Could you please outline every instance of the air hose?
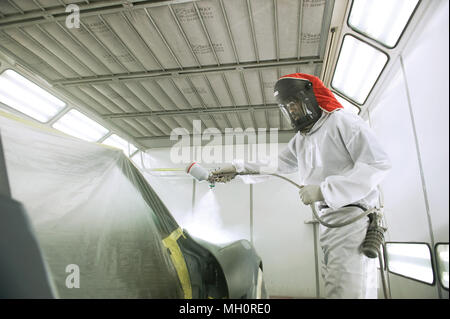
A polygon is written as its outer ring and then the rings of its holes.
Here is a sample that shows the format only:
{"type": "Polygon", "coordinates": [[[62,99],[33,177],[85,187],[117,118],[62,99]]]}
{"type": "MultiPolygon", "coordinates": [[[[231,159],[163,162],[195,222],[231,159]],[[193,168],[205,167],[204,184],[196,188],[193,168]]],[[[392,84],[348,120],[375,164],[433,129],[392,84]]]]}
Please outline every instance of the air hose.
{"type": "MultiPolygon", "coordinates": [[[[384,233],[387,229],[381,226],[382,216],[381,209],[375,207],[370,209],[346,222],[331,224],[327,223],[320,218],[313,203],[310,206],[314,216],[320,224],[329,228],[336,228],[348,225],[368,215],[370,221],[369,226],[362,244],[361,245],[361,250],[364,255],[369,258],[378,258],[379,260],[383,291],[384,295],[386,299],[391,299],[389,284],[387,278],[386,278],[384,261],[382,257],[381,247],[382,247],[385,241],[384,237],[384,233]]],[[[283,176],[276,174],[265,174],[281,178],[300,189],[304,187],[283,176]]],[[[259,175],[259,173],[237,173],[237,175],[259,175]]]]}
{"type": "MultiPolygon", "coordinates": [[[[374,208],[370,209],[346,222],[333,224],[328,223],[322,220],[319,216],[315,208],[314,204],[311,204],[310,206],[314,215],[314,216],[320,224],[326,227],[331,228],[337,228],[345,226],[355,222],[360,219],[363,218],[368,215],[373,213],[378,209],[374,208]]],[[[283,176],[276,174],[263,174],[277,177],[283,179],[297,187],[299,189],[303,188],[303,186],[298,184],[291,180],[283,176]]],[[[260,175],[262,174],[256,173],[237,173],[237,175],[260,175]]],[[[375,257],[371,257],[369,258],[373,258],[375,257]]]]}

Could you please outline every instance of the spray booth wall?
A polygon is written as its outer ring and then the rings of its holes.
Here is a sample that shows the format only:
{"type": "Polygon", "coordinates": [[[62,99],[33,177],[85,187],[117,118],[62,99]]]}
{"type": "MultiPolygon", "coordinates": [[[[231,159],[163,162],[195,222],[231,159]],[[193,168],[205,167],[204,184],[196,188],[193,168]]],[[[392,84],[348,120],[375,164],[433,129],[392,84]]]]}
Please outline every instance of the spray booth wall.
{"type": "MultiPolygon", "coordinates": [[[[428,243],[432,249],[434,244],[441,242],[448,242],[449,234],[449,142],[448,49],[449,30],[448,9],[448,1],[433,1],[422,20],[427,24],[419,24],[408,44],[401,54],[401,59],[397,60],[391,78],[380,95],[379,102],[371,108],[370,116],[371,124],[390,157],[393,165],[392,171],[382,186],[384,193],[388,227],[387,240],[399,242],[419,242],[428,243]]],[[[421,283],[390,274],[393,298],[448,298],[448,291],[429,285],[421,283]]]]}

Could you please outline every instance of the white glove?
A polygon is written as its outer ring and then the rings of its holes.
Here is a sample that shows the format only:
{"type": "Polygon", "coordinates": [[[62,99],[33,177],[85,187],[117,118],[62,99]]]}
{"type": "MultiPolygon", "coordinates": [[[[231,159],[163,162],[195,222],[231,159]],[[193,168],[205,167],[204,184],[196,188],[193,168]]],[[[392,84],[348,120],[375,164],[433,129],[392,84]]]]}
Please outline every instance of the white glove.
{"type": "Polygon", "coordinates": [[[216,182],[225,183],[230,181],[237,175],[237,171],[235,166],[231,165],[230,166],[226,166],[220,169],[211,172],[211,177],[215,183],[216,182]]]}
{"type": "Polygon", "coordinates": [[[316,185],[307,185],[300,189],[299,194],[303,203],[306,205],[309,205],[317,201],[323,201],[324,199],[323,195],[321,191],[320,186],[316,185]]]}

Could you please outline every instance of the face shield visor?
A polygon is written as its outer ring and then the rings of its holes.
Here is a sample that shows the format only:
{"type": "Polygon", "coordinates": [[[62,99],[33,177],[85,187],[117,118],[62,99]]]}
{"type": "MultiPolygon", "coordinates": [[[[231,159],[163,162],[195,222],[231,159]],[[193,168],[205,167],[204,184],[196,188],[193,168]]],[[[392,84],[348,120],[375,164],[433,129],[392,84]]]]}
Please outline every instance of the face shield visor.
{"type": "Polygon", "coordinates": [[[315,122],[320,118],[322,111],[318,104],[310,81],[304,79],[290,78],[281,78],[276,84],[274,90],[274,96],[283,114],[291,124],[293,128],[299,131],[306,131],[312,127],[315,122]]]}

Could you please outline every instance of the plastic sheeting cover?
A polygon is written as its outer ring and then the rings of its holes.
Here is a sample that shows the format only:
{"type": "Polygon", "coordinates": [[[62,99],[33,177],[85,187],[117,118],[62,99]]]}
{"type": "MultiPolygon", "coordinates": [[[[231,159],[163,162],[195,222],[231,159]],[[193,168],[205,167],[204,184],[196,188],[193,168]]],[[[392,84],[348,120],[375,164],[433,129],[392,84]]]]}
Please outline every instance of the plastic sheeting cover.
{"type": "Polygon", "coordinates": [[[79,140],[54,131],[30,126],[5,117],[0,114],[0,126],[13,198],[23,203],[34,227],[42,250],[60,298],[179,298],[183,296],[176,273],[167,253],[161,242],[173,228],[177,226],[167,210],[130,161],[123,155],[122,151],[79,140]],[[65,272],[68,265],[76,265],[79,269],[79,288],[67,288],[76,283],[75,272],[65,272]],[[161,215],[167,215],[165,219],[161,220],[161,215]]]}

